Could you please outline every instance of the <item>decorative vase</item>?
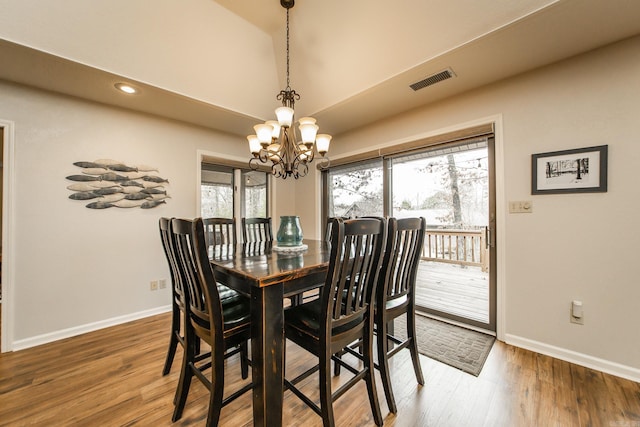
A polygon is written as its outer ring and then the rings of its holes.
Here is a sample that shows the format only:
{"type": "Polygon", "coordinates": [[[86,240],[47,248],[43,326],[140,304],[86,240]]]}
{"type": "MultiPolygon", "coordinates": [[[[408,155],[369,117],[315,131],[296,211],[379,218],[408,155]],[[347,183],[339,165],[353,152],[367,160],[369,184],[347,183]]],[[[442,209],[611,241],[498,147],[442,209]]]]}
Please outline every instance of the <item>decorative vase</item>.
{"type": "Polygon", "coordinates": [[[276,236],[277,240],[278,246],[285,246],[289,247],[294,246],[299,246],[302,244],[303,236],[300,220],[298,216],[280,216],[280,225],[276,236]]]}

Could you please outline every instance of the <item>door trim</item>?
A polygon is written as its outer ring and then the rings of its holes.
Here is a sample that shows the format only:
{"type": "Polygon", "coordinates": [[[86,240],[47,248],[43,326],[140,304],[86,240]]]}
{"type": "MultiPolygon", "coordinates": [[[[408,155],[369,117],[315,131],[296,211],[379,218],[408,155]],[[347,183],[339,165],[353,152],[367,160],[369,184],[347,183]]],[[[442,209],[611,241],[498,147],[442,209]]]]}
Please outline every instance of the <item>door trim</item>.
{"type": "Polygon", "coordinates": [[[14,212],[15,206],[15,178],[14,173],[15,169],[14,140],[15,126],[13,122],[0,119],[0,130],[3,134],[3,166],[2,171],[3,175],[2,218],[2,301],[2,325],[0,345],[0,352],[13,351],[14,333],[14,280],[15,264],[14,257],[15,249],[14,226],[15,216],[14,212]]]}

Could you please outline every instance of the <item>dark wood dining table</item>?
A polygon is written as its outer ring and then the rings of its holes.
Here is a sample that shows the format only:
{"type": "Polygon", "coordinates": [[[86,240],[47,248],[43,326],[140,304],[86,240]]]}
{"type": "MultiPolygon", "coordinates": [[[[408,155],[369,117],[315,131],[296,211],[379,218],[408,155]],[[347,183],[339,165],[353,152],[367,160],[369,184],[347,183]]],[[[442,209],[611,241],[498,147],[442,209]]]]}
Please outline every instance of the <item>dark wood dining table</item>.
{"type": "Polygon", "coordinates": [[[210,257],[216,280],[251,297],[251,346],[254,426],[276,427],[282,425],[283,415],[284,363],[285,338],[284,333],[284,302],[286,298],[320,286],[324,283],[329,262],[330,248],[326,241],[314,240],[304,240],[303,244],[308,248],[300,251],[285,252],[274,249],[274,244],[261,242],[215,246],[211,248],[210,257]]]}

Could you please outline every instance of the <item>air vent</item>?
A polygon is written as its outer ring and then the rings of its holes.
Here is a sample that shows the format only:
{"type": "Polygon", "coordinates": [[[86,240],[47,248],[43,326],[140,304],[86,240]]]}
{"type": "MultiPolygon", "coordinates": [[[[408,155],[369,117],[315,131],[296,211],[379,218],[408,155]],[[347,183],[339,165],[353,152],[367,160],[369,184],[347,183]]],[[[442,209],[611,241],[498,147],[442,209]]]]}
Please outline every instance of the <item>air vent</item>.
{"type": "Polygon", "coordinates": [[[412,84],[409,86],[415,91],[416,91],[435,84],[442,81],[455,77],[455,74],[450,68],[445,70],[438,73],[432,75],[422,80],[412,84]]]}

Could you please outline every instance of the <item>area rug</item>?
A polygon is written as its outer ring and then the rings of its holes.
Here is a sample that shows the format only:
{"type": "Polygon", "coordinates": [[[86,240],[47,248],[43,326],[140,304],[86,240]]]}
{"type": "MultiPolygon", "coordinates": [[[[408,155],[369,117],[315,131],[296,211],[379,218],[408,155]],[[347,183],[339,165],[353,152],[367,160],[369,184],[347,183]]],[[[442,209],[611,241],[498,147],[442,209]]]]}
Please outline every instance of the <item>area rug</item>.
{"type": "MultiPolygon", "coordinates": [[[[419,352],[428,357],[456,368],[475,376],[479,375],[495,340],[492,336],[419,315],[416,315],[416,330],[419,352]]],[[[395,320],[395,335],[401,339],[406,337],[406,330],[405,319],[403,316],[395,320]]]]}

